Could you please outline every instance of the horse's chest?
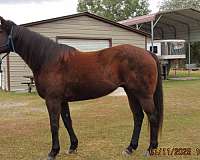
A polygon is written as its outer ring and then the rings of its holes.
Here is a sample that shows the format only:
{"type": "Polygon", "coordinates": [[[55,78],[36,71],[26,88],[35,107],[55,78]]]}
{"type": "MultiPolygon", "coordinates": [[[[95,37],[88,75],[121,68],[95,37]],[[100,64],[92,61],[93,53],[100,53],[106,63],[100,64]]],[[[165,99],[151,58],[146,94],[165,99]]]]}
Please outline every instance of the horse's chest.
{"type": "Polygon", "coordinates": [[[38,93],[42,98],[45,98],[47,96],[56,94],[55,95],[63,96],[61,95],[65,92],[63,91],[64,89],[64,83],[61,76],[57,76],[57,74],[46,74],[48,75],[43,74],[42,76],[40,75],[36,77],[35,78],[35,82],[38,93]]]}

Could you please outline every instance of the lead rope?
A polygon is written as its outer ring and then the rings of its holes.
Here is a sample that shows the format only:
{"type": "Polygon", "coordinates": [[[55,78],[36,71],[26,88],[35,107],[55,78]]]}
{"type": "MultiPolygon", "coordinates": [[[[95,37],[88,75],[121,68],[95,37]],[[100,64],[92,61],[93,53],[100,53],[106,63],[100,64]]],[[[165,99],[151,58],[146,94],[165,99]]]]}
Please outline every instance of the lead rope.
{"type": "Polygon", "coordinates": [[[13,27],[12,25],[11,31],[8,37],[9,45],[9,46],[11,50],[11,51],[16,53],[14,45],[13,38],[12,39],[13,35],[13,27]]]}
{"type": "Polygon", "coordinates": [[[3,59],[8,56],[10,52],[6,53],[1,59],[0,57],[0,73],[4,72],[2,71],[2,67],[3,59]]]}

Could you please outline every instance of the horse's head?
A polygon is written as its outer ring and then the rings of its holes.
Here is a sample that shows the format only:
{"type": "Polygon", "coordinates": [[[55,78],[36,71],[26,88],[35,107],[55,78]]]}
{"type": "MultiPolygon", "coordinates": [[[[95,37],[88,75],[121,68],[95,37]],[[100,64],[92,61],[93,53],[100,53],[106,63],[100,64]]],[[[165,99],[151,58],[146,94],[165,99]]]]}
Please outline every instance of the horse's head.
{"type": "Polygon", "coordinates": [[[15,23],[11,22],[13,21],[6,20],[1,17],[0,18],[0,24],[1,22],[0,29],[0,54],[3,53],[7,53],[13,51],[13,36],[12,34],[13,26],[15,26],[15,23]]]}

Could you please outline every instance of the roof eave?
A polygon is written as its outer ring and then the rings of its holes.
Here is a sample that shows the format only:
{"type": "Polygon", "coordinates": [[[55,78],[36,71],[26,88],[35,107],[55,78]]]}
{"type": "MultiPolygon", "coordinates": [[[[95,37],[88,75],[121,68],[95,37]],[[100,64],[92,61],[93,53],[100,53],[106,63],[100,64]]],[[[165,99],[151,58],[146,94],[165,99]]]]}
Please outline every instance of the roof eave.
{"type": "Polygon", "coordinates": [[[81,16],[86,16],[102,21],[119,27],[130,31],[135,32],[144,36],[149,37],[151,36],[146,32],[138,30],[128,26],[126,26],[122,24],[112,21],[96,15],[88,12],[80,12],[82,13],[78,13],[76,14],[70,15],[54,18],[38,21],[24,24],[21,24],[21,26],[28,27],[35,26],[33,25],[38,25],[46,23],[50,23],[56,21],[67,19],[73,18],[81,16]]]}
{"type": "Polygon", "coordinates": [[[148,15],[140,16],[125,20],[117,22],[121,24],[131,26],[129,25],[134,25],[147,22],[152,21],[154,21],[156,16],[156,14],[152,14],[148,15]]]}

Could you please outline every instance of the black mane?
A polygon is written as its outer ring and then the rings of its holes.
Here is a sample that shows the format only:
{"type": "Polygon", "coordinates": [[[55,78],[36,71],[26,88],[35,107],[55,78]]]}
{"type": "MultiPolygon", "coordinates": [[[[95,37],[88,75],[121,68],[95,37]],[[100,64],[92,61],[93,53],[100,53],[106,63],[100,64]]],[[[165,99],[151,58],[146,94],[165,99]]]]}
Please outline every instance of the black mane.
{"type": "Polygon", "coordinates": [[[75,48],[63,44],[59,44],[49,38],[45,37],[38,33],[31,31],[30,30],[26,28],[21,26],[16,25],[14,26],[13,27],[13,38],[16,52],[20,55],[33,71],[38,71],[43,64],[54,58],[55,59],[58,54],[68,54],[75,50],[75,48]]]}

